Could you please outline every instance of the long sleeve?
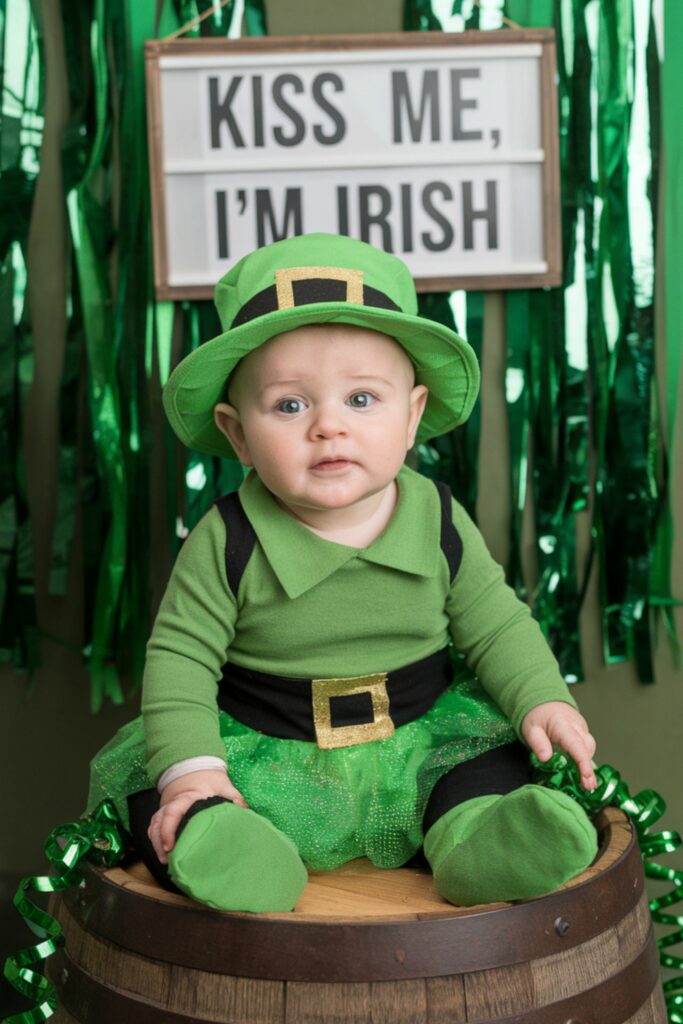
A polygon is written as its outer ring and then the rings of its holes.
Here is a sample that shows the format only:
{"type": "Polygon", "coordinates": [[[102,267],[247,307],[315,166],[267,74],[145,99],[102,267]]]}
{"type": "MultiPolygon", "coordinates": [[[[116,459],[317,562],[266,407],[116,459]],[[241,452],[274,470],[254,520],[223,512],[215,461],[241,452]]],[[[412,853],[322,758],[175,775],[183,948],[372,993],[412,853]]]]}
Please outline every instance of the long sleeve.
{"type": "Polygon", "coordinates": [[[142,693],[142,705],[147,747],[147,770],[154,782],[173,763],[204,754],[225,758],[218,727],[217,682],[234,634],[236,602],[228,587],[225,572],[225,529],[219,512],[213,507],[194,529],[181,549],[161,604],[148,645],[142,693]]]}
{"type": "Polygon", "coordinates": [[[485,690],[499,704],[519,736],[522,720],[531,709],[546,701],[562,701],[577,707],[560,673],[558,664],[528,606],[519,600],[512,589],[505,583],[503,570],[492,558],[478,529],[461,506],[453,501],[453,521],[463,543],[463,558],[447,600],[451,637],[457,650],[464,653],[469,666],[476,674],[485,690]]]}

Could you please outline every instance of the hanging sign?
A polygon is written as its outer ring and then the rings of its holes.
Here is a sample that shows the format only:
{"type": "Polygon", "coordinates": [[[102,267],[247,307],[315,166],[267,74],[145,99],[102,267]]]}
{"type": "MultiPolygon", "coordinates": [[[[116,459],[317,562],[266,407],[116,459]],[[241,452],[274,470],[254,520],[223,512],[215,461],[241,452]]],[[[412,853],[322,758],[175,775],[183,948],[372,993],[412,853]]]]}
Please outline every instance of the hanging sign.
{"type": "Polygon", "coordinates": [[[317,230],[352,236],[396,254],[409,265],[420,291],[554,286],[561,282],[559,172],[554,32],[545,30],[374,35],[149,41],[146,45],[149,137],[157,297],[168,298],[211,297],[216,281],[243,255],[275,240],[317,230]]]}

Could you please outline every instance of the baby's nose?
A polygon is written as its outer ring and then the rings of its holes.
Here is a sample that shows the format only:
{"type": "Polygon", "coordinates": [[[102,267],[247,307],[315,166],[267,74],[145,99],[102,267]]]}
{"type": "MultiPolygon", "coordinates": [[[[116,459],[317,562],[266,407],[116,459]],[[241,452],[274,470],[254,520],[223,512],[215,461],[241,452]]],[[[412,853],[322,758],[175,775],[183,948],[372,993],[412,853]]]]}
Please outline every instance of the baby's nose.
{"type": "Polygon", "coordinates": [[[327,403],[318,407],[315,412],[312,423],[311,428],[314,435],[320,437],[326,437],[347,433],[346,419],[343,412],[336,403],[327,403]]]}

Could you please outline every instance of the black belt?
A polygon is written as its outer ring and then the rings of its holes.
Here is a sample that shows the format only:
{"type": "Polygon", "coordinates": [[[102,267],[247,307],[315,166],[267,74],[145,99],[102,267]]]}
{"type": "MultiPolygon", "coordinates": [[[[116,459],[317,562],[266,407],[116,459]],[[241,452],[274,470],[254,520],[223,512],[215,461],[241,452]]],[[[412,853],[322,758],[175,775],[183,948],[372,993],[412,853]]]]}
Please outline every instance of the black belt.
{"type": "Polygon", "coordinates": [[[398,670],[348,678],[306,679],[279,676],[254,671],[229,663],[224,666],[218,694],[218,706],[241,723],[273,737],[317,742],[319,747],[329,749],[377,740],[392,735],[395,728],[414,720],[429,710],[440,695],[451,684],[453,673],[447,647],[433,654],[398,670]]]}

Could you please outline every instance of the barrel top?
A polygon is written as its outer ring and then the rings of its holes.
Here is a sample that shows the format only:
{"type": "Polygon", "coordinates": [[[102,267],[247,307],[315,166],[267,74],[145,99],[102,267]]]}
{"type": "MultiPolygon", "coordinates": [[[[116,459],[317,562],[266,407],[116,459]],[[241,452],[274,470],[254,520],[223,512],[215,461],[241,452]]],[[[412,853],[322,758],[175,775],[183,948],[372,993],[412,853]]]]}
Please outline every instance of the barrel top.
{"type": "MultiPolygon", "coordinates": [[[[531,901],[519,901],[514,904],[502,902],[478,907],[456,907],[439,895],[434,888],[431,873],[428,868],[408,867],[393,869],[377,869],[365,857],[348,863],[334,870],[311,872],[308,883],[293,913],[258,914],[259,918],[292,921],[329,921],[353,923],[366,918],[401,919],[424,919],[428,917],[455,917],[520,905],[531,901]]],[[[608,870],[628,848],[632,840],[632,828],[626,814],[614,808],[606,808],[595,821],[601,838],[599,853],[594,863],[585,871],[558,889],[558,893],[576,888],[608,870]]],[[[138,860],[101,872],[104,880],[129,892],[178,908],[196,908],[197,904],[186,896],[162,889],[143,864],[138,860]]],[[[203,912],[218,914],[224,913],[204,906],[203,912]]],[[[252,918],[253,914],[231,915],[252,918]]]]}
{"type": "Polygon", "coordinates": [[[451,906],[434,892],[430,872],[414,869],[378,870],[365,861],[355,861],[335,871],[314,873],[295,911],[288,914],[225,913],[200,905],[183,896],[163,891],[139,864],[105,870],[87,866],[85,887],[63,895],[70,913],[95,935],[147,957],[223,973],[259,978],[289,978],[295,980],[354,980],[440,976],[462,971],[512,964],[565,951],[617,924],[636,904],[644,888],[642,863],[629,819],[620,811],[609,808],[595,820],[601,840],[598,857],[585,872],[551,894],[531,900],[466,908],[451,906]]]}

